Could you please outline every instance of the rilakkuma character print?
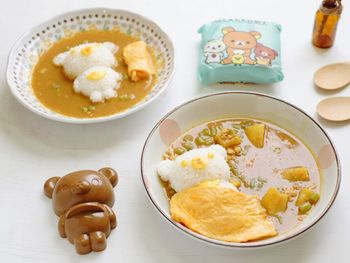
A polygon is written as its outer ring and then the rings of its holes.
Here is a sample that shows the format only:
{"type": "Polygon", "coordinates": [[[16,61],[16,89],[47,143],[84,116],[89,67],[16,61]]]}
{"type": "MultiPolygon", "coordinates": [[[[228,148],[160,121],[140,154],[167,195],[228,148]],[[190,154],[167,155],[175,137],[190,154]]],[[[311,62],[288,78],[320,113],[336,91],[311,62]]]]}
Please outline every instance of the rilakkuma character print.
{"type": "Polygon", "coordinates": [[[281,42],[280,38],[281,32],[281,25],[272,22],[260,21],[252,19],[247,19],[225,18],[202,25],[197,31],[201,36],[199,48],[198,65],[198,77],[202,84],[207,85],[225,83],[249,83],[264,84],[273,83],[281,81],[284,77],[281,66],[281,42]]]}
{"type": "Polygon", "coordinates": [[[225,55],[225,51],[226,47],[223,41],[219,40],[210,40],[204,47],[205,64],[206,62],[207,64],[214,63],[220,63],[222,59],[223,59],[225,55]]]}
{"type": "Polygon", "coordinates": [[[258,43],[255,48],[254,52],[256,60],[257,60],[257,64],[265,65],[267,66],[271,66],[272,64],[272,60],[274,60],[278,55],[277,51],[274,50],[259,43],[258,43]]]}
{"type": "Polygon", "coordinates": [[[224,35],[223,40],[226,46],[227,58],[224,59],[222,63],[225,64],[232,64],[234,60],[233,61],[233,56],[239,53],[243,56],[244,60],[243,64],[256,64],[256,61],[251,58],[252,49],[254,49],[257,44],[257,40],[261,37],[260,33],[255,31],[247,32],[237,31],[232,27],[226,27],[222,29],[224,35]]]}
{"type": "Polygon", "coordinates": [[[235,50],[233,55],[232,58],[232,63],[235,65],[241,65],[243,64],[245,60],[244,55],[244,51],[239,50],[235,50]]]}

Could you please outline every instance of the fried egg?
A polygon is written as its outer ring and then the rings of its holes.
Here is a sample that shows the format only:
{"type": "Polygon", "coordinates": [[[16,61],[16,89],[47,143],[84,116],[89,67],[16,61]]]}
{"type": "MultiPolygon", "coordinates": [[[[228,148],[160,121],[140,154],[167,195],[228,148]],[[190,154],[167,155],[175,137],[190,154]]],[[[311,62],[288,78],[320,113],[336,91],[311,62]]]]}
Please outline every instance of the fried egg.
{"type": "Polygon", "coordinates": [[[113,67],[117,66],[117,61],[114,55],[118,50],[118,46],[110,42],[105,42],[101,43],[91,43],[83,44],[76,46],[65,52],[59,54],[54,58],[53,63],[58,66],[62,66],[65,74],[69,79],[74,79],[83,72],[88,69],[94,66],[98,66],[113,67]]]}
{"type": "Polygon", "coordinates": [[[226,161],[227,152],[221,145],[213,145],[206,148],[193,149],[177,157],[175,161],[169,160],[162,160],[157,167],[157,171],[162,180],[169,181],[172,188],[177,192],[195,185],[206,180],[219,179],[228,180],[230,176],[230,169],[226,161]]]}
{"type": "Polygon", "coordinates": [[[194,231],[207,237],[228,242],[247,242],[277,235],[273,222],[267,215],[265,210],[261,205],[257,195],[248,195],[237,190],[227,182],[223,183],[218,180],[212,180],[203,182],[195,186],[177,193],[170,199],[170,212],[173,219],[194,231]]]}
{"type": "Polygon", "coordinates": [[[73,84],[74,91],[82,94],[88,97],[93,103],[102,102],[107,99],[117,96],[117,90],[120,86],[122,79],[121,74],[112,69],[108,67],[99,66],[95,66],[90,68],[86,70],[78,76],[75,80],[73,84]]]}

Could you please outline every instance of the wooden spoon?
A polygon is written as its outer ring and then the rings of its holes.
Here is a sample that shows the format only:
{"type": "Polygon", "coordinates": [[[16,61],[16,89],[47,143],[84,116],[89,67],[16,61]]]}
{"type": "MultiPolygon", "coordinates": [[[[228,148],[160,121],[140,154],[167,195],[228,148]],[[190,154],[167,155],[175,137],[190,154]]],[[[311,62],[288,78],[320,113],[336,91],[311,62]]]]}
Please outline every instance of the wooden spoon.
{"type": "Polygon", "coordinates": [[[344,62],[340,63],[336,63],[327,65],[322,67],[315,72],[314,77],[314,82],[319,88],[329,90],[333,90],[345,87],[347,85],[350,83],[350,62],[344,62]]]}
{"type": "Polygon", "coordinates": [[[350,97],[332,97],[322,100],[317,106],[317,113],[323,118],[332,121],[342,121],[349,120],[350,118],[350,97]]]}

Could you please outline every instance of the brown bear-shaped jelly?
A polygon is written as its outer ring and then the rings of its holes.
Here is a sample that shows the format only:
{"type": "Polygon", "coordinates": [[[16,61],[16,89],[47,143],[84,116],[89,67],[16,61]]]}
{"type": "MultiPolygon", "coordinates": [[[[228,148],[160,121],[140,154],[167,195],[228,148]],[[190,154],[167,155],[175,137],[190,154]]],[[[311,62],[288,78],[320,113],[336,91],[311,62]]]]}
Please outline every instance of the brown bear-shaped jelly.
{"type": "Polygon", "coordinates": [[[44,191],[47,197],[52,198],[53,209],[57,216],[59,216],[58,229],[61,237],[66,238],[75,246],[77,253],[82,254],[86,254],[92,251],[103,251],[106,247],[106,239],[110,233],[117,225],[116,215],[111,208],[114,203],[114,195],[113,188],[118,184],[118,176],[115,170],[111,168],[103,168],[97,171],[89,170],[85,170],[73,172],[61,177],[53,177],[47,180],[44,185],[44,191]]]}

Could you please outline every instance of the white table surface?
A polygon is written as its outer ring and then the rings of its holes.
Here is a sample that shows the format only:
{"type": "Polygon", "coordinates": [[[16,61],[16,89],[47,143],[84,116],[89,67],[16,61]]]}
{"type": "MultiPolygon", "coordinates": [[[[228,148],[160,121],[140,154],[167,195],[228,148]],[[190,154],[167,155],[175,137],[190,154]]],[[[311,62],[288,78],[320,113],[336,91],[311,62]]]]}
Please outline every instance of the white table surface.
{"type": "Polygon", "coordinates": [[[305,1],[249,0],[243,1],[204,0],[188,1],[86,0],[82,1],[68,0],[10,0],[1,2],[0,31],[0,204],[0,262],[97,262],[199,262],[203,263],[220,262],[294,262],[350,262],[349,246],[350,242],[350,192],[347,188],[350,184],[350,157],[349,122],[336,124],[319,120],[329,133],[336,144],[342,163],[343,178],[337,200],[327,215],[314,227],[304,235],[287,243],[274,247],[257,250],[241,251],[211,247],[179,233],[161,218],[147,199],[140,177],[140,159],[141,149],[148,133],[158,120],[173,107],[194,97],[218,91],[231,90],[246,90],[266,93],[292,102],[317,118],[315,108],[318,101],[329,95],[350,94],[349,88],[337,93],[326,93],[315,89],[312,83],[313,72],[321,65],[336,61],[349,60],[350,24],[350,5],[345,7],[339,27],[335,47],[324,51],[313,48],[310,41],[314,14],[321,0],[305,1]],[[125,9],[142,14],[156,21],[171,36],[177,51],[177,68],[175,76],[167,91],[153,103],[138,113],[123,119],[94,125],[76,125],[57,123],[35,115],[24,108],[11,95],[6,82],[5,73],[8,52],[16,39],[31,27],[63,12],[88,7],[107,7],[125,9]],[[201,86],[196,77],[199,36],[196,32],[201,25],[215,19],[233,17],[257,19],[274,21],[282,24],[282,57],[285,80],[273,86],[267,85],[226,86],[208,87],[201,86]],[[52,176],[61,176],[71,171],[83,169],[97,169],[106,166],[111,166],[119,170],[120,182],[116,190],[116,203],[113,209],[118,213],[119,225],[108,239],[108,248],[103,252],[80,256],[75,253],[74,248],[67,240],[59,237],[56,227],[57,219],[51,208],[51,201],[44,196],[42,190],[43,181],[52,176]]]}

